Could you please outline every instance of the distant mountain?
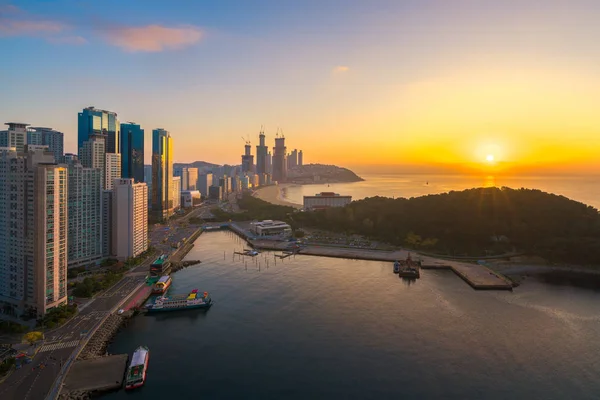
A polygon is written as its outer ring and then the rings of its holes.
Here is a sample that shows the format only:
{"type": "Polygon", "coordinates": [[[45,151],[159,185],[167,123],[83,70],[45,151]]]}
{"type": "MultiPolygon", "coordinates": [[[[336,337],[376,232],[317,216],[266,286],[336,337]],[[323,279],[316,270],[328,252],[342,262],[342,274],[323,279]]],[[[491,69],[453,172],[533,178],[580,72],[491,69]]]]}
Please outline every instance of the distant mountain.
{"type": "Polygon", "coordinates": [[[218,164],[215,164],[203,161],[194,161],[196,162],[188,163],[174,163],[174,168],[177,167],[193,167],[201,169],[202,168],[214,168],[222,166],[218,164]]]}
{"type": "Polygon", "coordinates": [[[355,182],[362,181],[365,180],[354,173],[354,172],[346,168],[340,167],[334,165],[314,164],[308,164],[301,166],[295,167],[288,169],[288,182],[301,183],[328,183],[355,182]]]}

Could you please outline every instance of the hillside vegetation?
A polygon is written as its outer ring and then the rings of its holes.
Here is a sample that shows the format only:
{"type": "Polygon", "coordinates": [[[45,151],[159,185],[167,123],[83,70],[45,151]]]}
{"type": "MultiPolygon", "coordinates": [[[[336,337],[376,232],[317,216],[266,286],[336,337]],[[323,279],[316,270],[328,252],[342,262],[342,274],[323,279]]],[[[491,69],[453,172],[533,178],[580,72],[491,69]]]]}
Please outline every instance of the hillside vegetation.
{"type": "Polygon", "coordinates": [[[435,253],[459,256],[483,256],[518,251],[541,256],[551,261],[585,264],[600,264],[600,216],[595,208],[563,197],[536,190],[501,188],[479,188],[408,199],[376,197],[356,201],[344,208],[334,208],[318,212],[294,214],[294,224],[302,226],[309,226],[341,232],[362,234],[373,239],[435,253]]]}

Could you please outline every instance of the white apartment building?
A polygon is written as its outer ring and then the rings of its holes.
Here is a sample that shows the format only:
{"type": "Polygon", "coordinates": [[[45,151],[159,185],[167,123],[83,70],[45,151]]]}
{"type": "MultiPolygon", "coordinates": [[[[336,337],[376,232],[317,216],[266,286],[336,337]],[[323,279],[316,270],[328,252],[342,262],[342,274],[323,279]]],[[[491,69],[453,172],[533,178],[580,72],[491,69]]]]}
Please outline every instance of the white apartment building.
{"type": "Polygon", "coordinates": [[[68,175],[66,166],[54,164],[54,154],[45,147],[39,146],[25,146],[25,153],[18,153],[14,147],[0,149],[0,278],[0,313],[16,317],[26,315],[39,318],[52,308],[67,303],[67,267],[68,175]]]}
{"type": "Polygon", "coordinates": [[[112,225],[111,229],[112,243],[112,251],[113,255],[120,259],[126,259],[130,257],[135,257],[147,250],[148,246],[148,218],[147,185],[144,183],[135,183],[133,178],[121,178],[114,181],[112,197],[112,225]]]}
{"type": "Polygon", "coordinates": [[[114,180],[121,177],[121,154],[117,153],[105,153],[104,187],[102,187],[106,190],[110,190],[113,188],[113,184],[114,180]]]}
{"type": "Polygon", "coordinates": [[[21,123],[9,122],[5,124],[9,126],[8,130],[0,131],[0,147],[10,148],[12,147],[16,149],[19,153],[24,151],[24,147],[27,143],[27,126],[30,124],[21,123]]]}

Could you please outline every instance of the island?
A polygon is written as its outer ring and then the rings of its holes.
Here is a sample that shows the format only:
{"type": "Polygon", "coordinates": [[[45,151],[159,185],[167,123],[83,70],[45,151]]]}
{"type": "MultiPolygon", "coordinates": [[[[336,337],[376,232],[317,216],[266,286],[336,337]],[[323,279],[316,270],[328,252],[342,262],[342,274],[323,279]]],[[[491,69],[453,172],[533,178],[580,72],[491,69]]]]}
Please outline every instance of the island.
{"type": "Polygon", "coordinates": [[[349,169],[333,165],[317,164],[308,164],[305,165],[293,167],[288,170],[287,178],[286,182],[300,184],[325,183],[342,183],[357,182],[365,180],[349,169]]]}

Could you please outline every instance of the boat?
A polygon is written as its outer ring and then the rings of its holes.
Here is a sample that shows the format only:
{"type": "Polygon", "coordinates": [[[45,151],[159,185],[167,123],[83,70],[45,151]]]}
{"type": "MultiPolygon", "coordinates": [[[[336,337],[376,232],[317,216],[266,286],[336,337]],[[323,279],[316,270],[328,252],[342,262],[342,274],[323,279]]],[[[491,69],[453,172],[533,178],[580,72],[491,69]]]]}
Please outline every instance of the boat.
{"type": "Polygon", "coordinates": [[[393,265],[393,272],[395,273],[399,273],[400,269],[400,265],[399,261],[396,260],[393,265]]]}
{"type": "Polygon", "coordinates": [[[411,278],[415,279],[420,278],[420,268],[421,264],[420,261],[416,261],[412,260],[410,252],[405,260],[399,262],[399,277],[404,278],[411,278]]]}
{"type": "Polygon", "coordinates": [[[244,251],[244,255],[252,256],[256,256],[260,253],[256,250],[252,249],[245,249],[244,251]]]}
{"type": "Polygon", "coordinates": [[[207,292],[205,292],[200,296],[197,289],[193,289],[190,293],[168,296],[160,296],[154,299],[154,301],[146,305],[146,308],[149,313],[154,312],[173,311],[189,309],[204,308],[209,308],[212,304],[212,300],[207,292]]]}
{"type": "Polygon", "coordinates": [[[152,293],[155,294],[161,294],[165,293],[170,286],[172,282],[172,280],[170,276],[166,275],[160,278],[153,286],[152,293]]]}
{"type": "Polygon", "coordinates": [[[148,365],[149,357],[149,351],[148,347],[144,346],[139,346],[133,354],[131,361],[128,368],[125,383],[125,389],[127,390],[134,389],[143,385],[145,382],[148,365]]]}

